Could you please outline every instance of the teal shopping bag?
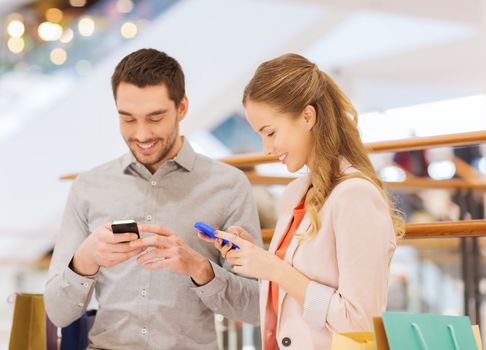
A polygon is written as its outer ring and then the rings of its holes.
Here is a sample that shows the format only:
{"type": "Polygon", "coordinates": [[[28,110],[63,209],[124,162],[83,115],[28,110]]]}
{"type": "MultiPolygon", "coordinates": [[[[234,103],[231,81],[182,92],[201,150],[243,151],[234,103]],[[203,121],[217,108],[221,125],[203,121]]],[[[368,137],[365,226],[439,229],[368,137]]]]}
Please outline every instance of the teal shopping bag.
{"type": "Polygon", "coordinates": [[[387,337],[390,349],[397,350],[478,350],[472,330],[470,319],[466,316],[448,316],[432,314],[425,314],[401,312],[384,312],[382,316],[387,337]]]}

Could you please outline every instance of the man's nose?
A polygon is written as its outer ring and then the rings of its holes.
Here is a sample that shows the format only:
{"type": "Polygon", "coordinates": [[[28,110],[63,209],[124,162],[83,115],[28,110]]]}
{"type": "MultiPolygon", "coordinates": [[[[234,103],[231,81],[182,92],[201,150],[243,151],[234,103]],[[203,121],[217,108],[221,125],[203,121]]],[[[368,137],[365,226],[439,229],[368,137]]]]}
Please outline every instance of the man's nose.
{"type": "Polygon", "coordinates": [[[134,136],[135,139],[140,142],[150,141],[152,138],[152,134],[150,130],[146,125],[141,124],[139,125],[138,125],[135,133],[134,136]]]}

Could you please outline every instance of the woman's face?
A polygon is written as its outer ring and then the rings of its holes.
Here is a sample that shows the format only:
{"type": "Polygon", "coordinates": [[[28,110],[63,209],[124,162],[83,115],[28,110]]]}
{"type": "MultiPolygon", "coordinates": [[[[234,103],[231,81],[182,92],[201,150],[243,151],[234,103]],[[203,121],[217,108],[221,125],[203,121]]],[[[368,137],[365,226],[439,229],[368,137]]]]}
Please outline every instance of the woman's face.
{"type": "Polygon", "coordinates": [[[289,114],[283,114],[269,104],[248,100],[245,106],[245,112],[247,119],[252,127],[262,138],[265,153],[277,157],[287,168],[291,172],[296,172],[307,164],[310,157],[312,146],[312,137],[311,130],[315,123],[316,117],[315,109],[311,106],[307,106],[301,114],[296,117],[289,114]]]}

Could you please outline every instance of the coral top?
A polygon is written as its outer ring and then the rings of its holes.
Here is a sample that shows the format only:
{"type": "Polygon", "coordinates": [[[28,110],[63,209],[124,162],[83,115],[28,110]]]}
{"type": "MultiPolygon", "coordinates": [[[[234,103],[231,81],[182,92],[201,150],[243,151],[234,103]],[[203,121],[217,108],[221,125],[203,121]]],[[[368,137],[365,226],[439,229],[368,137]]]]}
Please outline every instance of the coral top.
{"type": "MultiPolygon", "coordinates": [[[[306,213],[306,209],[304,208],[305,196],[304,196],[298,205],[294,208],[292,220],[287,232],[284,236],[275,252],[276,256],[283,260],[286,254],[288,248],[300,224],[306,213]]],[[[278,314],[279,285],[271,281],[268,296],[268,304],[272,306],[274,315],[278,314]]],[[[265,349],[278,349],[275,336],[269,336],[266,340],[265,349]]],[[[266,332],[270,333],[274,335],[276,330],[276,317],[272,317],[275,322],[267,323],[266,326],[266,332]]]]}

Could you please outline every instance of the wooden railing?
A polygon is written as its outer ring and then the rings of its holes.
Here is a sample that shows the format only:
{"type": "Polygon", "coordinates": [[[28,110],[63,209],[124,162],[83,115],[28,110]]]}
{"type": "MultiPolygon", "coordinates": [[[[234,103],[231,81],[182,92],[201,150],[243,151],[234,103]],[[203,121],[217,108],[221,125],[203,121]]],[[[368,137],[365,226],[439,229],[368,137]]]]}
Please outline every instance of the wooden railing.
{"type": "MultiPolygon", "coordinates": [[[[429,178],[415,177],[411,177],[401,181],[394,182],[386,181],[385,184],[387,188],[394,189],[398,189],[411,190],[428,188],[433,189],[466,189],[478,191],[486,191],[486,182],[473,182],[466,180],[459,179],[439,180],[433,180],[429,178]]],[[[295,179],[295,177],[285,177],[263,176],[253,173],[247,173],[247,176],[250,182],[255,185],[286,185],[295,179]]]]}
{"type": "MultiPolygon", "coordinates": [[[[400,244],[409,245],[411,240],[421,239],[438,238],[445,239],[449,238],[472,237],[479,237],[486,236],[486,220],[467,220],[463,221],[448,221],[429,223],[411,224],[407,224],[405,236],[399,242],[400,244]]],[[[273,235],[274,231],[273,229],[263,229],[262,232],[264,243],[269,243],[273,235]]]]}
{"type": "Polygon", "coordinates": [[[486,220],[465,220],[461,221],[456,221],[440,222],[428,223],[408,224],[406,228],[406,234],[404,239],[442,238],[457,237],[478,237],[486,235],[486,220]]]}
{"type": "MultiPolygon", "coordinates": [[[[425,149],[447,146],[449,147],[471,145],[475,144],[486,143],[486,131],[480,131],[476,132],[464,133],[425,137],[417,137],[400,140],[386,141],[365,144],[370,153],[397,152],[425,149]]],[[[274,157],[266,155],[252,154],[254,155],[241,155],[228,157],[222,160],[226,163],[237,167],[241,167],[267,163],[277,162],[279,160],[274,157]]]]}

